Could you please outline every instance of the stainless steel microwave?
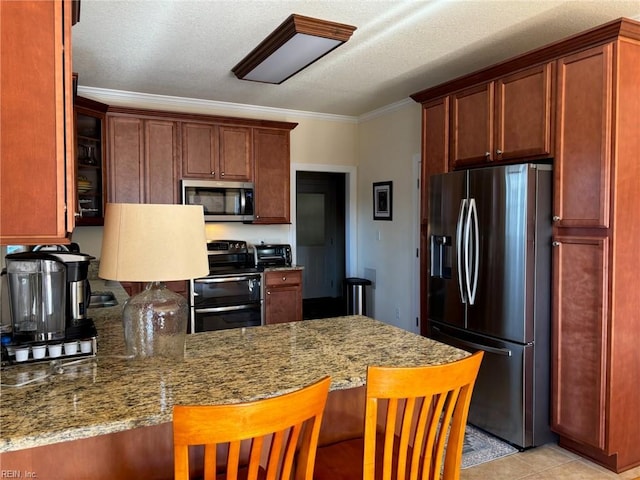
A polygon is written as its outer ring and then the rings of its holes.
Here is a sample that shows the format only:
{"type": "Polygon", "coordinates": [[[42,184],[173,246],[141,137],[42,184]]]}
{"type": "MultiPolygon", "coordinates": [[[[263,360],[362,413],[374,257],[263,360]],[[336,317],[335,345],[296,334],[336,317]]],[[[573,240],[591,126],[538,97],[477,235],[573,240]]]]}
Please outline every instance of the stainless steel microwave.
{"type": "Polygon", "coordinates": [[[254,184],[247,182],[238,182],[195,180],[181,180],[182,203],[186,205],[203,205],[205,222],[226,221],[235,221],[250,222],[254,220],[254,184]]]}

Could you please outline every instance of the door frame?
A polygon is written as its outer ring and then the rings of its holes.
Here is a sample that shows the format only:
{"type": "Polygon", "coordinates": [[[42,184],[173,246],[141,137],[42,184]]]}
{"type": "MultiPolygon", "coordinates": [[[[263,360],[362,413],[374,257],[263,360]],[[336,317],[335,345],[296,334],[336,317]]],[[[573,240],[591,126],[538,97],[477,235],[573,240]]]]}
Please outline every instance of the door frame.
{"type": "Polygon", "coordinates": [[[289,242],[292,246],[293,254],[292,262],[296,264],[296,217],[295,212],[297,211],[297,171],[307,171],[331,173],[345,173],[345,275],[348,277],[356,275],[357,267],[357,167],[352,166],[317,164],[291,163],[291,177],[290,187],[291,211],[294,212],[291,216],[291,227],[289,231],[289,242]]]}

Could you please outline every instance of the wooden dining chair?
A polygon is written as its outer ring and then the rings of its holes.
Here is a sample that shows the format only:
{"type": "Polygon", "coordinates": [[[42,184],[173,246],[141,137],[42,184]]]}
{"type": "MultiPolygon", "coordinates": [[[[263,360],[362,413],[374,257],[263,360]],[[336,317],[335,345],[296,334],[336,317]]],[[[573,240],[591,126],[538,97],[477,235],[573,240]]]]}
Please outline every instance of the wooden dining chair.
{"type": "Polygon", "coordinates": [[[483,355],[480,351],[461,360],[438,366],[408,367],[387,367],[369,366],[367,374],[364,436],[318,448],[315,480],[394,480],[459,479],[463,442],[471,396],[483,355]]]}
{"type": "Polygon", "coordinates": [[[243,479],[252,480],[262,479],[275,480],[312,480],[316,450],[320,427],[330,384],[330,377],[325,377],[315,383],[296,391],[271,398],[243,403],[223,405],[175,405],[173,411],[174,471],[175,480],[185,480],[190,479],[189,446],[204,445],[204,476],[204,480],[222,479],[229,480],[243,479]]]}

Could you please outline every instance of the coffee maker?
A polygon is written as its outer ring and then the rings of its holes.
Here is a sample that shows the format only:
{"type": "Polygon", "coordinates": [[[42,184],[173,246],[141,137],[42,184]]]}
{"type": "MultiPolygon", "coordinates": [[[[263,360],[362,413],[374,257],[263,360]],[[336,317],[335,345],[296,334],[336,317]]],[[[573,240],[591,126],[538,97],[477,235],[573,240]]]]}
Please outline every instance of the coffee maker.
{"type": "Polygon", "coordinates": [[[89,255],[64,251],[48,251],[44,250],[10,254],[5,257],[9,298],[10,314],[12,321],[12,343],[16,345],[60,341],[89,336],[95,336],[95,327],[91,320],[87,318],[87,309],[90,298],[90,286],[87,277],[90,260],[94,258],[89,255]]]}

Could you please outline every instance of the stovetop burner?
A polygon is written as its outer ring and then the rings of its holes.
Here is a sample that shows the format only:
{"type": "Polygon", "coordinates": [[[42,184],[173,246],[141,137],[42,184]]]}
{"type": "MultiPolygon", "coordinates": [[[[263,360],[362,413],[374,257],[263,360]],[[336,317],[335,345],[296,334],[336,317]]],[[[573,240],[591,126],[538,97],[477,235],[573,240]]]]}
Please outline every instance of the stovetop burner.
{"type": "Polygon", "coordinates": [[[235,273],[251,273],[259,271],[255,267],[255,261],[252,247],[245,241],[239,240],[212,240],[207,242],[207,246],[209,263],[209,275],[215,275],[235,273]]]}

